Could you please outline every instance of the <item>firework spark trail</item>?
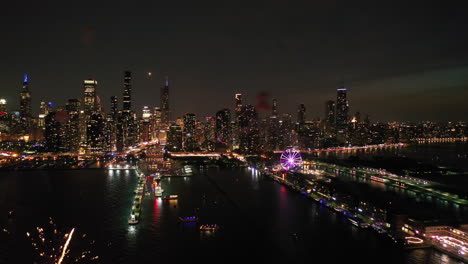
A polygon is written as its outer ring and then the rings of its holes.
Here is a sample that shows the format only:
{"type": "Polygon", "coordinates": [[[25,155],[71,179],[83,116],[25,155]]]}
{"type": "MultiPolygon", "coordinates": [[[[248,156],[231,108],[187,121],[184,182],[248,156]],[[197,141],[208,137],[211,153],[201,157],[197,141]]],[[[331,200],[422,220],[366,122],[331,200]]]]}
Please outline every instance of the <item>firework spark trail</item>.
{"type": "Polygon", "coordinates": [[[57,264],[61,264],[61,263],[63,259],[66,254],[69,243],[72,237],[73,233],[75,229],[74,227],[68,235],[68,238],[65,244],[63,249],[62,254],[58,262],[57,263],[57,264]]]}
{"type": "Polygon", "coordinates": [[[88,234],[75,234],[75,231],[80,232],[74,228],[71,229],[70,233],[61,233],[50,217],[49,225],[43,228],[41,227],[36,227],[33,233],[26,232],[26,236],[31,239],[31,244],[37,255],[35,256],[39,261],[35,263],[52,264],[60,264],[68,262],[81,263],[89,263],[98,261],[99,257],[97,256],[92,257],[92,253],[91,250],[83,250],[82,246],[87,244],[92,245],[96,242],[93,240],[90,244],[82,239],[88,238],[88,234]],[[71,251],[70,249],[72,245],[70,244],[72,239],[74,239],[74,245],[79,247],[71,251]]]}

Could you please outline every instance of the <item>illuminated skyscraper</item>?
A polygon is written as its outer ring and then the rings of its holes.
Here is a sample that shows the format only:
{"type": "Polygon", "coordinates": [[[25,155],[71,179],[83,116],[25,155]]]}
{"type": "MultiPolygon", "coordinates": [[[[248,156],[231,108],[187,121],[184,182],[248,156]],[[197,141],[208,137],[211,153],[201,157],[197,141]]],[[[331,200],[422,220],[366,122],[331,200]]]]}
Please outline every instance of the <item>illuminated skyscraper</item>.
{"type": "Polygon", "coordinates": [[[7,102],[6,100],[2,98],[1,100],[0,98],[0,114],[6,114],[7,112],[7,102]]]}
{"type": "Polygon", "coordinates": [[[112,117],[114,120],[115,121],[117,120],[118,110],[118,101],[117,96],[111,96],[111,113],[112,117]]]}
{"type": "Polygon", "coordinates": [[[231,117],[230,110],[228,109],[222,109],[216,113],[216,143],[224,144],[225,146],[229,145],[230,139],[230,123],[231,117]]]}
{"type": "Polygon", "coordinates": [[[148,106],[144,106],[142,112],[142,119],[140,123],[140,141],[146,142],[150,140],[151,138],[151,132],[152,128],[151,123],[152,117],[151,110],[148,106]]]}
{"type": "Polygon", "coordinates": [[[277,100],[273,98],[272,107],[272,114],[270,117],[268,121],[267,128],[267,138],[265,146],[267,150],[277,150],[279,146],[280,141],[279,136],[280,138],[280,124],[279,115],[277,109],[277,100]]]}
{"type": "Polygon", "coordinates": [[[123,112],[126,116],[127,115],[130,113],[131,109],[131,99],[132,81],[131,72],[129,71],[125,71],[124,74],[124,84],[123,103],[123,112]]]}
{"type": "Polygon", "coordinates": [[[155,107],[154,110],[154,119],[156,124],[162,123],[161,122],[162,115],[161,110],[159,107],[155,107]]]}
{"type": "Polygon", "coordinates": [[[23,132],[29,132],[30,124],[32,115],[31,108],[31,94],[29,88],[29,79],[27,74],[25,74],[24,77],[23,81],[23,85],[20,94],[20,119],[21,127],[23,132]]]}
{"type": "Polygon", "coordinates": [[[210,151],[214,151],[214,145],[216,141],[216,130],[215,132],[216,124],[216,119],[212,116],[207,116],[205,120],[204,129],[204,145],[203,143],[204,148],[205,148],[210,151]]]}
{"type": "Polygon", "coordinates": [[[166,77],[164,85],[161,89],[160,106],[161,104],[161,118],[162,122],[166,122],[170,120],[170,116],[169,99],[169,82],[168,77],[166,77]]]}
{"type": "Polygon", "coordinates": [[[134,111],[130,111],[129,114],[122,113],[125,119],[125,130],[124,128],[125,135],[125,139],[124,143],[125,147],[129,147],[134,145],[136,143],[138,135],[138,124],[136,116],[136,114],[134,111]]]}
{"type": "Polygon", "coordinates": [[[116,150],[120,152],[121,151],[125,148],[124,147],[125,141],[124,143],[126,131],[124,130],[126,129],[125,124],[125,118],[121,111],[119,111],[117,116],[116,125],[115,123],[116,129],[115,128],[116,136],[116,150]]]}
{"type": "Polygon", "coordinates": [[[138,135],[138,125],[135,113],[131,109],[131,100],[132,80],[131,71],[124,71],[124,85],[123,100],[122,98],[123,104],[121,118],[118,130],[118,133],[122,132],[123,134],[118,139],[117,149],[120,151],[120,145],[119,140],[122,139],[123,147],[128,147],[132,146],[136,143],[138,135]]]}
{"type": "Polygon", "coordinates": [[[246,154],[251,154],[256,153],[259,149],[259,139],[258,118],[258,114],[254,106],[250,105],[251,104],[247,104],[242,107],[241,114],[239,118],[239,152],[246,154]]]}
{"type": "Polygon", "coordinates": [[[144,106],[142,112],[142,117],[145,122],[149,122],[152,116],[151,111],[151,110],[148,106],[144,106]]]}
{"type": "Polygon", "coordinates": [[[293,133],[292,135],[293,127],[293,123],[291,114],[284,113],[286,114],[282,114],[281,120],[279,122],[279,134],[280,134],[278,143],[279,149],[285,149],[291,147],[293,144],[293,133]]]}
{"type": "Polygon", "coordinates": [[[93,152],[98,152],[103,150],[105,146],[104,127],[105,123],[103,122],[105,121],[101,113],[99,112],[96,112],[92,113],[89,120],[87,124],[87,143],[88,151],[93,152]]]}
{"type": "Polygon", "coordinates": [[[6,136],[9,132],[10,134],[10,127],[11,123],[10,120],[10,116],[7,111],[7,102],[4,98],[0,99],[0,141],[4,140],[3,139],[3,136],[6,136]]]}
{"type": "Polygon", "coordinates": [[[300,123],[305,121],[305,115],[306,109],[304,104],[300,104],[298,107],[297,116],[297,123],[300,123]]]}
{"type": "Polygon", "coordinates": [[[65,135],[66,139],[65,146],[69,151],[73,152],[77,152],[80,146],[81,139],[80,130],[80,114],[81,102],[77,99],[69,99],[66,105],[66,112],[68,115],[68,120],[66,124],[65,131],[66,131],[65,135]]]}
{"type": "Polygon", "coordinates": [[[188,113],[184,115],[184,135],[187,139],[187,137],[191,137],[194,135],[195,129],[195,114],[192,113],[188,113]]]}
{"type": "Polygon", "coordinates": [[[178,125],[174,125],[170,126],[169,131],[167,137],[167,142],[166,149],[169,151],[181,151],[182,149],[182,128],[178,125]]]}
{"type": "Polygon", "coordinates": [[[116,150],[117,140],[116,142],[117,137],[116,128],[116,120],[114,119],[112,114],[107,114],[105,119],[104,122],[104,140],[105,142],[104,147],[104,151],[114,151],[116,150]]]}
{"type": "Polygon", "coordinates": [[[238,93],[239,94],[235,94],[235,108],[236,120],[237,122],[241,111],[242,105],[242,94],[238,93]]]}
{"type": "Polygon", "coordinates": [[[195,139],[195,118],[196,118],[195,114],[191,113],[188,113],[184,115],[184,121],[183,119],[184,125],[184,135],[183,133],[184,141],[184,149],[187,151],[194,151],[197,147],[197,143],[195,139]]]}
{"type": "Polygon", "coordinates": [[[272,102],[272,116],[274,117],[278,117],[277,104],[277,99],[273,99],[272,102]]]}
{"type": "Polygon", "coordinates": [[[57,120],[56,115],[57,113],[54,111],[50,111],[45,118],[45,130],[44,134],[45,140],[45,146],[47,151],[52,152],[56,152],[60,150],[62,146],[62,123],[57,120]]]}
{"type": "Polygon", "coordinates": [[[348,104],[347,97],[347,89],[345,88],[338,88],[337,91],[336,112],[335,111],[336,116],[335,120],[336,120],[335,124],[338,132],[343,132],[346,128],[348,120],[349,102],[348,104]]]}
{"type": "Polygon", "coordinates": [[[84,110],[86,115],[89,116],[94,112],[99,110],[98,108],[98,104],[96,96],[97,81],[93,79],[86,79],[88,80],[84,80],[84,110]]]}

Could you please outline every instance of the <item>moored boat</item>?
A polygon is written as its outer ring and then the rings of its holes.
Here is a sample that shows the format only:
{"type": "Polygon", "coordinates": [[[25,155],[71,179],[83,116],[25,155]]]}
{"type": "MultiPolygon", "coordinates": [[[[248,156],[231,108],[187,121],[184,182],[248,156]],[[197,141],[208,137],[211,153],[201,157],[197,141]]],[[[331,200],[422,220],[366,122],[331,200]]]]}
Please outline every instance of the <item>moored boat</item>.
{"type": "Polygon", "coordinates": [[[216,224],[203,224],[205,225],[201,225],[200,228],[201,231],[215,231],[219,229],[219,226],[216,224]]]}
{"type": "Polygon", "coordinates": [[[168,200],[173,200],[178,199],[178,195],[168,195],[163,197],[165,198],[163,199],[168,200]]]}
{"type": "Polygon", "coordinates": [[[180,222],[196,222],[198,221],[198,217],[196,216],[190,216],[186,217],[180,217],[178,218],[180,222]]]}

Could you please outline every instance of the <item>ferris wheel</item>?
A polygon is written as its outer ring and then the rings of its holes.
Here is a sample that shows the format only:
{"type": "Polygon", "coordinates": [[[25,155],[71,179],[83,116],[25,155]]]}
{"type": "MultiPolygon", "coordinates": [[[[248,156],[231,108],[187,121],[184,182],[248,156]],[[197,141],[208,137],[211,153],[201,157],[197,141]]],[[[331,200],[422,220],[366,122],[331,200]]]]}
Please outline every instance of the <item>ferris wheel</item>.
{"type": "Polygon", "coordinates": [[[302,163],[302,158],[301,153],[294,149],[287,149],[281,154],[280,159],[280,163],[283,169],[286,170],[290,170],[295,168],[301,165],[302,163]]]}

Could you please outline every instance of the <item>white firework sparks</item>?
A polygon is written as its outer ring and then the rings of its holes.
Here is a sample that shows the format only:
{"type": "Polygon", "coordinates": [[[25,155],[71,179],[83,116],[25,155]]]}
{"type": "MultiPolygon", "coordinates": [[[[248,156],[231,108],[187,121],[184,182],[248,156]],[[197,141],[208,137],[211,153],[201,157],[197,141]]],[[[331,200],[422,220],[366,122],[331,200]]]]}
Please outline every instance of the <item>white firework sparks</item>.
{"type": "MultiPolygon", "coordinates": [[[[56,264],[60,264],[68,262],[83,263],[90,263],[98,260],[99,256],[93,256],[90,250],[83,251],[76,249],[78,244],[78,246],[83,246],[83,241],[74,241],[75,248],[73,251],[71,244],[73,236],[75,232],[75,228],[72,228],[70,232],[64,234],[59,231],[51,219],[48,226],[44,228],[37,226],[35,232],[27,232],[26,236],[31,239],[31,244],[37,254],[36,257],[39,263],[56,264]]],[[[85,233],[77,239],[83,239],[87,236],[85,233]]],[[[90,243],[93,244],[94,240],[90,243]]]]}

